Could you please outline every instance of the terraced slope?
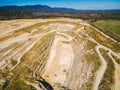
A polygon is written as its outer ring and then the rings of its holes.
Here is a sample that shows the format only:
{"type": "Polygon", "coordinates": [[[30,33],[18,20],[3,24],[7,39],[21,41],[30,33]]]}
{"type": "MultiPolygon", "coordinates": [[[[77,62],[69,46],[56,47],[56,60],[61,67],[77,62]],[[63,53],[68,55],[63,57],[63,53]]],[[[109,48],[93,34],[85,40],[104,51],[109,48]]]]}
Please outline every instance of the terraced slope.
{"type": "MultiPolygon", "coordinates": [[[[37,20],[36,24],[26,27],[13,30],[11,28],[0,35],[0,89],[3,90],[120,90],[120,80],[119,76],[120,70],[120,44],[116,41],[98,30],[84,21],[79,19],[60,18],[58,19],[43,19],[37,20]]],[[[12,23],[13,25],[16,23],[12,23]]]]}

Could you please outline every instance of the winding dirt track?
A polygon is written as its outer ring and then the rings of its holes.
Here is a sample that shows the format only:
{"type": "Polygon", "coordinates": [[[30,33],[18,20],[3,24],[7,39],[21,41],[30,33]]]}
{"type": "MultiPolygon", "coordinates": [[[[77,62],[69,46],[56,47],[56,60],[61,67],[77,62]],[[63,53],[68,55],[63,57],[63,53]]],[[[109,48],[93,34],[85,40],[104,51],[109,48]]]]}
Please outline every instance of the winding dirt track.
{"type": "MultiPolygon", "coordinates": [[[[112,57],[111,53],[112,54],[117,57],[120,58],[120,56],[110,49],[102,45],[96,41],[88,35],[80,31],[85,29],[84,28],[83,26],[81,29],[77,30],[78,31],[76,33],[80,32],[86,36],[87,36],[87,39],[97,44],[97,46],[95,48],[101,60],[101,64],[102,63],[100,68],[97,72],[96,74],[96,78],[94,83],[93,90],[98,90],[99,84],[100,84],[104,74],[107,68],[107,64],[106,61],[102,55],[100,51],[100,49],[104,49],[104,50],[108,51],[108,54],[115,66],[115,70],[116,69],[120,68],[120,67],[113,57],[112,57]]],[[[120,89],[120,85],[118,85],[118,82],[120,84],[120,83],[117,78],[115,85],[115,90],[119,90],[120,89]]],[[[108,36],[102,33],[104,35],[108,37],[108,36]]],[[[113,38],[112,40],[114,41],[113,38]]]]}
{"type": "Polygon", "coordinates": [[[97,76],[93,87],[93,90],[98,90],[99,85],[106,70],[107,66],[106,62],[102,55],[101,56],[100,50],[101,46],[97,46],[95,47],[98,54],[100,58],[102,63],[100,69],[97,71],[96,76],[97,76]]]}
{"type": "MultiPolygon", "coordinates": [[[[67,77],[67,73],[72,65],[74,60],[74,54],[72,45],[70,43],[73,41],[74,37],[73,35],[72,37],[65,33],[63,32],[66,31],[70,31],[72,27],[72,25],[68,24],[66,26],[62,24],[59,23],[59,24],[51,24],[52,30],[41,34],[36,34],[32,36],[32,35],[34,32],[34,31],[28,34],[23,34],[20,36],[13,39],[14,38],[1,42],[0,43],[1,49],[3,49],[14,43],[18,42],[19,41],[25,41],[31,38],[35,40],[33,41],[28,43],[24,45],[12,54],[8,56],[7,57],[7,53],[9,54],[12,50],[12,49],[11,49],[4,53],[3,54],[2,52],[0,57],[2,57],[6,56],[5,58],[0,61],[0,65],[1,67],[5,63],[6,58],[8,58],[8,59],[12,57],[17,53],[18,53],[24,49],[24,51],[18,55],[16,55],[20,57],[17,57],[17,64],[10,69],[10,71],[14,70],[18,65],[22,61],[20,61],[24,54],[32,48],[37,42],[40,39],[46,35],[50,34],[51,33],[55,32],[56,35],[52,45],[51,48],[49,56],[45,67],[45,71],[43,75],[43,78],[46,78],[50,83],[54,82],[55,83],[61,83],[63,86],[67,77]],[[26,49],[26,45],[27,45],[29,44],[29,45],[26,49]],[[64,27],[63,29],[61,28],[64,27]],[[67,28],[68,27],[70,28],[67,28]]],[[[105,49],[103,50],[108,51],[108,55],[111,59],[115,66],[115,90],[119,90],[120,89],[120,85],[117,84],[120,84],[117,73],[120,69],[119,65],[118,64],[115,60],[112,55],[117,56],[115,57],[120,58],[117,53],[116,53],[110,49],[104,46],[99,43],[93,38],[91,37],[87,34],[81,31],[86,29],[85,28],[84,23],[81,24],[84,24],[83,27],[78,29],[79,30],[73,31],[71,32],[73,32],[81,38],[82,37],[79,33],[79,32],[83,34],[87,37],[86,39],[91,41],[97,44],[95,48],[96,51],[101,61],[101,65],[99,69],[96,73],[96,77],[93,86],[92,90],[98,90],[98,88],[100,84],[105,72],[107,68],[107,64],[105,59],[102,55],[100,51],[100,49],[105,49]]],[[[34,86],[37,90],[41,90],[40,89],[38,85],[27,81],[26,84],[34,86]]],[[[107,37],[109,37],[103,33],[99,32],[102,34],[107,37]]],[[[110,39],[114,41],[111,37],[110,39]]],[[[99,31],[96,29],[95,29],[95,30],[99,31]]],[[[14,47],[13,50],[14,51],[14,47]]]]}
{"type": "Polygon", "coordinates": [[[19,56],[17,60],[17,64],[16,65],[12,67],[10,71],[11,71],[17,66],[20,64],[20,60],[24,54],[32,48],[40,38],[44,37],[44,36],[53,32],[54,32],[56,31],[51,31],[43,34],[37,35],[40,37],[38,39],[34,41],[31,45],[26,48],[26,50],[22,53],[23,54],[19,56]]]}

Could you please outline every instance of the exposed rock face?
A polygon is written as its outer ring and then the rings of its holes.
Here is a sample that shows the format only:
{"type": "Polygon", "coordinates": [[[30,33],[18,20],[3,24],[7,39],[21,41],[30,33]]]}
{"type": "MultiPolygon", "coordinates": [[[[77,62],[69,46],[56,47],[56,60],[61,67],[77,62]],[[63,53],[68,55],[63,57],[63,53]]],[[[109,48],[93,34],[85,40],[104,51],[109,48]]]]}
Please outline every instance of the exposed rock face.
{"type": "MultiPolygon", "coordinates": [[[[37,24],[17,30],[9,30],[0,36],[0,85],[1,89],[6,90],[10,89],[11,90],[21,88],[20,90],[25,90],[24,88],[29,86],[29,90],[92,90],[90,89],[97,90],[103,90],[116,89],[120,88],[117,84],[119,84],[119,61],[120,58],[118,54],[116,54],[120,52],[120,45],[115,41],[84,21],[79,19],[58,18],[60,19],[47,19],[39,21],[37,24]],[[115,80],[114,75],[107,78],[105,76],[115,74],[115,80]],[[114,66],[110,67],[107,63],[114,66]],[[111,69],[110,73],[108,69],[111,69]],[[16,86],[16,82],[17,84],[19,86],[16,86]]],[[[13,25],[16,23],[12,23],[13,25]]]]}

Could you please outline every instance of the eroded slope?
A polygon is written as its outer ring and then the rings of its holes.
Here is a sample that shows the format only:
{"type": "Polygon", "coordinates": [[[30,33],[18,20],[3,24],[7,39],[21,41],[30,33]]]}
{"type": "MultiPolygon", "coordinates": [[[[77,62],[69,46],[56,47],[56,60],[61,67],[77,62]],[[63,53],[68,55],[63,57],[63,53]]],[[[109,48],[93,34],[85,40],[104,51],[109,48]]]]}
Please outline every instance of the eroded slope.
{"type": "Polygon", "coordinates": [[[85,21],[78,19],[58,18],[60,19],[47,19],[39,21],[37,24],[17,30],[9,30],[10,32],[3,33],[0,39],[0,83],[1,89],[6,90],[18,90],[18,88],[22,88],[19,90],[25,90],[23,89],[29,86],[28,90],[84,90],[119,90],[120,88],[119,74],[120,70],[119,64],[120,62],[120,55],[119,57],[120,49],[120,44],[116,41],[85,22],[85,21]]]}

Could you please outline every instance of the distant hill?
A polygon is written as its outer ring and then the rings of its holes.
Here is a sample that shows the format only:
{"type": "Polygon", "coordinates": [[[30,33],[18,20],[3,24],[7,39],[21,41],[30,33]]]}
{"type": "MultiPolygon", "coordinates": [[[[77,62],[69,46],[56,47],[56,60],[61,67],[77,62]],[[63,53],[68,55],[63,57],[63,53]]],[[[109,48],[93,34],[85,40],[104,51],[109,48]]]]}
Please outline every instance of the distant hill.
{"type": "Polygon", "coordinates": [[[4,6],[0,7],[0,10],[16,10],[29,11],[39,11],[44,10],[57,11],[55,10],[59,11],[57,10],[64,11],[78,11],[78,10],[70,8],[63,8],[59,7],[61,8],[55,7],[53,8],[49,6],[45,5],[32,5],[18,6],[13,5],[11,6],[4,6]]]}
{"type": "Polygon", "coordinates": [[[59,17],[63,17],[78,18],[88,20],[88,19],[91,20],[96,21],[94,20],[101,19],[120,19],[120,11],[119,9],[109,10],[80,10],[69,8],[53,7],[52,7],[45,5],[33,5],[17,6],[14,5],[10,6],[1,6],[0,9],[0,20],[18,19],[24,19],[39,18],[46,18],[59,17]]]}

